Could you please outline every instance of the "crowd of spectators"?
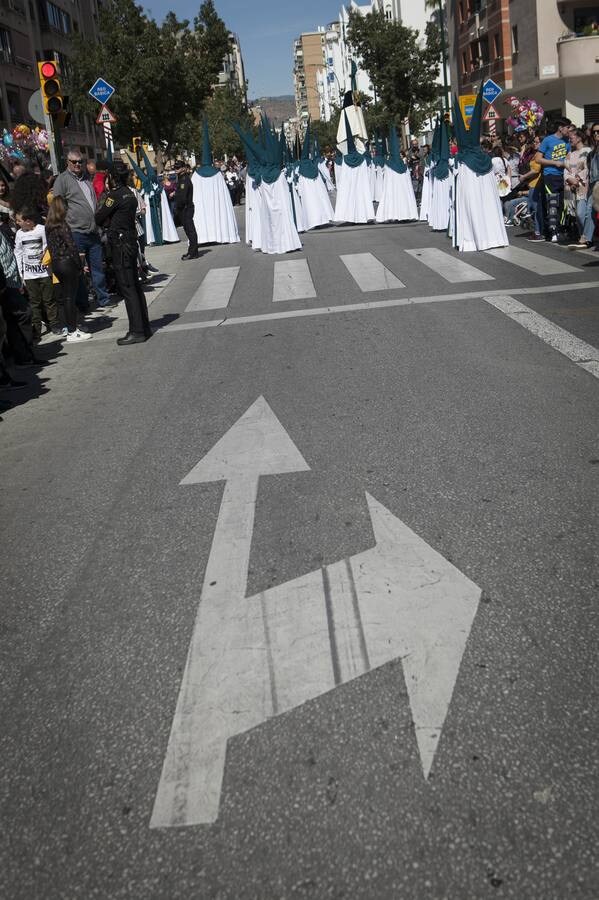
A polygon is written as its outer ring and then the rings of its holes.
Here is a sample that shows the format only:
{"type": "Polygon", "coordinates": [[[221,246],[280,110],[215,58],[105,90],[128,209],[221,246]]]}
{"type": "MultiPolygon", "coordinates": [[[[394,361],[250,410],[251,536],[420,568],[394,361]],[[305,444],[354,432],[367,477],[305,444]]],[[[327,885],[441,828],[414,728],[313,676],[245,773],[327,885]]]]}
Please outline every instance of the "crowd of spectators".
{"type": "Polygon", "coordinates": [[[517,133],[507,140],[482,139],[483,149],[491,156],[499,193],[504,207],[506,226],[525,225],[531,230],[530,240],[536,242],[549,241],[566,244],[572,249],[598,249],[595,236],[596,226],[596,210],[599,205],[599,124],[589,124],[579,129],[567,119],[559,118],[545,131],[537,129],[517,133]]]}
{"type": "MultiPolygon", "coordinates": [[[[18,161],[9,169],[2,167],[0,174],[0,387],[6,390],[20,389],[26,385],[15,377],[15,369],[39,366],[43,362],[36,349],[45,333],[51,333],[58,341],[83,342],[90,340],[98,320],[119,303],[108,247],[95,219],[97,207],[108,188],[108,163],[84,161],[77,147],[67,152],[66,170],[57,176],[35,165],[18,161]]],[[[138,199],[139,278],[144,281],[150,268],[145,259],[142,221],[145,215],[144,197],[130,184],[138,199]]]]}

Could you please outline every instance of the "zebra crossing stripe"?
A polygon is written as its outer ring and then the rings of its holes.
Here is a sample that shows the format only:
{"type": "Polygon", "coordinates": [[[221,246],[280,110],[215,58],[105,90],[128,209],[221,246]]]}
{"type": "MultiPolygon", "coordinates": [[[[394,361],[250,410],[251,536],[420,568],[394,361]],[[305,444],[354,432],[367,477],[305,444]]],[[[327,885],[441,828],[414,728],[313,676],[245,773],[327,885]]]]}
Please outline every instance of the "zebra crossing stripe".
{"type": "Polygon", "coordinates": [[[372,292],[405,288],[404,284],[371,253],[359,253],[339,256],[362,292],[372,292]]]}
{"type": "Polygon", "coordinates": [[[273,302],[277,302],[313,298],[317,296],[307,259],[296,259],[298,260],[276,261],[274,267],[273,302]]]}
{"type": "Polygon", "coordinates": [[[539,253],[528,251],[518,247],[509,246],[485,251],[489,255],[501,260],[525,269],[530,272],[544,276],[550,276],[571,273],[580,273],[580,269],[553,258],[548,257],[539,253]]]}
{"type": "Polygon", "coordinates": [[[212,309],[219,309],[227,307],[234,289],[240,269],[240,267],[235,267],[210,269],[184,311],[193,312],[212,309]]]}
{"type": "Polygon", "coordinates": [[[448,282],[453,283],[495,280],[492,276],[480,270],[447,252],[436,248],[420,248],[418,249],[408,249],[404,251],[438,274],[448,282]]]}

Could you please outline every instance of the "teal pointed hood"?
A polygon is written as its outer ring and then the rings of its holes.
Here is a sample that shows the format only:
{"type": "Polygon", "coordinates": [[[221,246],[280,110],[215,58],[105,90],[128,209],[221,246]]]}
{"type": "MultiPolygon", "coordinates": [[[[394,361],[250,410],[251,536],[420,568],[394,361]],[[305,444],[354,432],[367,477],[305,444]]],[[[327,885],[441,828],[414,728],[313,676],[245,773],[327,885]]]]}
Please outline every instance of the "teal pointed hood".
{"type": "Polygon", "coordinates": [[[457,97],[454,97],[454,126],[458,145],[457,162],[466,166],[472,171],[478,175],[488,174],[492,169],[492,162],[490,157],[481,149],[480,142],[482,119],[483,85],[481,83],[470,124],[470,129],[467,130],[462,114],[457,97]]]}
{"type": "Polygon", "coordinates": [[[318,166],[310,156],[310,148],[311,140],[310,123],[308,122],[303,144],[301,157],[298,169],[300,175],[311,180],[315,180],[318,176],[318,166]]]}
{"type": "Polygon", "coordinates": [[[213,160],[210,142],[209,131],[207,117],[204,115],[203,125],[202,165],[196,168],[197,173],[202,177],[212,177],[217,174],[219,174],[219,170],[213,166],[213,160]]]}
{"type": "Polygon", "coordinates": [[[450,157],[449,140],[449,133],[447,124],[443,121],[438,121],[439,129],[438,159],[433,169],[433,175],[435,179],[445,181],[449,175],[449,161],[450,157]]]}
{"type": "Polygon", "coordinates": [[[347,113],[344,108],[343,114],[345,121],[345,127],[347,146],[347,152],[343,159],[343,162],[352,168],[362,164],[365,162],[365,156],[357,151],[353,135],[348,118],[347,113]]]}
{"type": "Polygon", "coordinates": [[[439,158],[441,136],[440,131],[440,122],[438,118],[437,118],[433,132],[433,135],[431,145],[431,152],[430,154],[432,163],[436,164],[439,158]]]}
{"type": "Polygon", "coordinates": [[[386,165],[391,169],[399,174],[403,174],[407,171],[407,167],[401,156],[398,137],[396,128],[394,124],[389,125],[389,156],[386,165]]]}

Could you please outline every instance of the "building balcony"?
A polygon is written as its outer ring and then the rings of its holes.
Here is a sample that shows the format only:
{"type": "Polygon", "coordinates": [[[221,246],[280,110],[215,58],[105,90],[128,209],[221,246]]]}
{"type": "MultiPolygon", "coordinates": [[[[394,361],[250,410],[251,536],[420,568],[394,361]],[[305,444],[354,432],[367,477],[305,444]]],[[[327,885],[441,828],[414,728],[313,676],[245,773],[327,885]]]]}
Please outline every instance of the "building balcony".
{"type": "Polygon", "coordinates": [[[599,75],[599,34],[595,35],[585,36],[570,35],[558,40],[559,70],[561,77],[570,77],[594,75],[599,75]]]}

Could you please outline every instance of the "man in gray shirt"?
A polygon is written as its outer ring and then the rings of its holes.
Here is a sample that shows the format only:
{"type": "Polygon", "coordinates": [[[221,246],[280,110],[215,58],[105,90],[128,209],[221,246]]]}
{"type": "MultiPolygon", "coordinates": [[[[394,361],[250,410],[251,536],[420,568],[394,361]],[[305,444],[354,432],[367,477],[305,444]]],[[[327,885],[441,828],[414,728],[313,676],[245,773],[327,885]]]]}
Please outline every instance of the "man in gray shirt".
{"type": "MultiPolygon", "coordinates": [[[[67,223],[71,229],[75,243],[81,255],[85,256],[90,270],[93,284],[97,295],[98,305],[101,309],[115,305],[107,292],[103,261],[103,250],[95,220],[96,196],[91,181],[87,178],[81,155],[76,148],[71,148],[67,155],[67,169],[58,176],[52,188],[53,195],[63,197],[67,206],[67,223]]],[[[83,280],[81,280],[77,300],[78,306],[86,306],[86,300],[83,280]]]]}

